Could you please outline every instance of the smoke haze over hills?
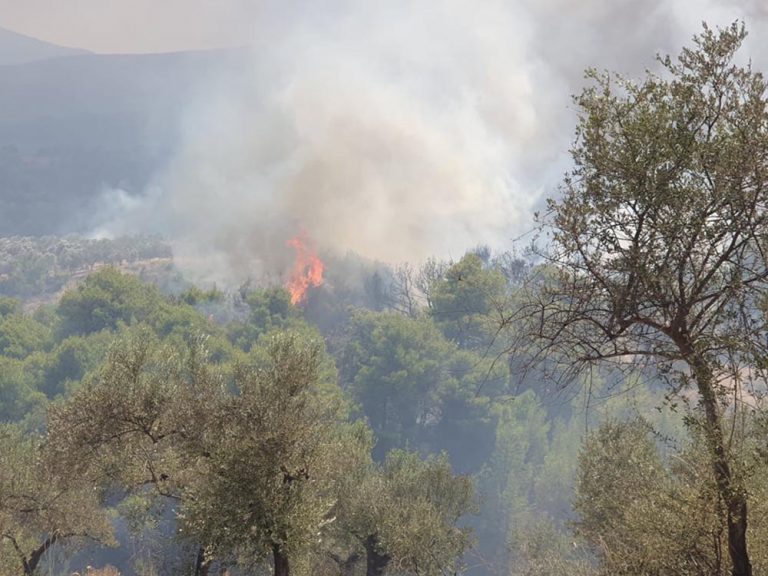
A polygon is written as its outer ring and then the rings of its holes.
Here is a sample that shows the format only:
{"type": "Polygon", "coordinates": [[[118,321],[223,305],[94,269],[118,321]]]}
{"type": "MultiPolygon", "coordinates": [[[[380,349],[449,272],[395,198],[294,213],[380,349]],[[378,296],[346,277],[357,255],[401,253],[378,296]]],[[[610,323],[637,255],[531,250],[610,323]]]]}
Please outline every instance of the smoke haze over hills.
{"type": "Polygon", "coordinates": [[[758,67],[766,14],[759,4],[724,1],[678,3],[593,0],[576,4],[559,0],[473,3],[463,0],[373,3],[354,0],[323,2],[262,2],[257,10],[242,10],[243,20],[250,20],[250,56],[218,66],[215,74],[203,74],[196,85],[179,91],[179,102],[168,116],[180,115],[168,150],[138,189],[107,178],[96,215],[88,219],[92,232],[111,235],[140,231],[168,234],[180,255],[199,266],[203,276],[226,281],[284,269],[285,241],[302,228],[322,248],[391,261],[418,260],[431,255],[454,256],[481,242],[500,248],[531,228],[533,211],[542,207],[542,197],[553,194],[568,164],[567,152],[575,123],[568,96],[579,90],[584,67],[608,68],[635,75],[654,65],[654,53],[674,53],[699,30],[702,18],[717,26],[744,17],[751,33],[749,46],[758,67]]]}

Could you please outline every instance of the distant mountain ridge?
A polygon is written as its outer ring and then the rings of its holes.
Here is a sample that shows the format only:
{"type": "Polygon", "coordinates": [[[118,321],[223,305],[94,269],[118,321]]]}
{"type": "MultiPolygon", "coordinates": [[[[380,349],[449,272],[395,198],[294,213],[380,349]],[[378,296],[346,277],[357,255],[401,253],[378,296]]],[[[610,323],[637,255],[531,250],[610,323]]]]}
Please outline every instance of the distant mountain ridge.
{"type": "Polygon", "coordinates": [[[43,41],[0,27],[0,65],[16,65],[55,58],[78,55],[89,54],[88,50],[64,47],[43,41]]]}
{"type": "MultiPolygon", "coordinates": [[[[181,118],[186,103],[194,100],[199,88],[214,84],[221,71],[243,68],[248,53],[240,49],[151,54],[114,54],[73,53],[63,50],[46,52],[50,57],[12,65],[0,65],[0,236],[82,233],[92,230],[95,217],[103,207],[101,201],[104,190],[118,188],[129,195],[142,193],[154,175],[161,171],[178,141],[181,118]]],[[[0,33],[0,57],[4,53],[0,33]]]]}
{"type": "Polygon", "coordinates": [[[238,49],[149,54],[100,54],[57,46],[0,28],[0,236],[82,233],[92,230],[105,206],[103,198],[106,190],[119,189],[121,194],[133,195],[142,193],[155,175],[161,172],[177,143],[185,104],[193,100],[200,89],[215,83],[222,71],[243,69],[247,51],[238,49]]]}

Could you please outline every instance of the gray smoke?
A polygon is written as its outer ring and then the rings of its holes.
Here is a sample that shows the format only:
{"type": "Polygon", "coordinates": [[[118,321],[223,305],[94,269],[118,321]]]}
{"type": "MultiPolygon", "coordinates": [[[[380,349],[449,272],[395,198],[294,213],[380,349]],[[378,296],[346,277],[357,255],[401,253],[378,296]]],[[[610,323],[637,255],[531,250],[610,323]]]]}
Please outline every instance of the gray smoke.
{"type": "Polygon", "coordinates": [[[282,274],[291,255],[285,241],[303,229],[321,249],[355,253],[385,261],[417,261],[429,256],[456,256],[481,242],[502,249],[532,226],[532,214],[555,189],[568,165],[567,153],[575,122],[569,96],[580,89],[584,67],[610,68],[635,75],[654,65],[655,53],[676,53],[699,29],[702,20],[721,26],[744,18],[752,34],[750,50],[757,54],[766,14],[761,2],[666,2],[659,0],[391,0],[384,2],[337,0],[319,3],[306,0],[267,0],[254,15],[253,42],[245,61],[208,82],[184,109],[181,137],[172,160],[140,201],[112,193],[109,198],[120,201],[103,227],[113,233],[143,229],[169,234],[181,261],[210,278],[222,281],[282,274]]]}

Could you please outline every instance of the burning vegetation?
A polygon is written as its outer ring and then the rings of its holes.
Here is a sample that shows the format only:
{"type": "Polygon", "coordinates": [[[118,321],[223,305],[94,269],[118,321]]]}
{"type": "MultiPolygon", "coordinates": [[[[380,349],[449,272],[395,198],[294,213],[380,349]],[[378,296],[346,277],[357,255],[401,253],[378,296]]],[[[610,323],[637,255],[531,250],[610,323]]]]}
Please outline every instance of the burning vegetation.
{"type": "Polygon", "coordinates": [[[310,287],[319,287],[323,281],[324,263],[317,255],[315,247],[311,243],[304,232],[302,232],[288,241],[287,245],[293,248],[296,252],[296,257],[286,285],[291,297],[291,303],[295,305],[305,301],[310,287]]]}

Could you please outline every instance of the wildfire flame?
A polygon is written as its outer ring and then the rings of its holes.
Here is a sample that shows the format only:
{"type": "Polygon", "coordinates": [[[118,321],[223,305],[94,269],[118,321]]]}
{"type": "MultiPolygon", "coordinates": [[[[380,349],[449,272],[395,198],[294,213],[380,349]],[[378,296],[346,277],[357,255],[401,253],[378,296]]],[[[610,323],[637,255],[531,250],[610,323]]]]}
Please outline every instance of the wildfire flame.
{"type": "Polygon", "coordinates": [[[324,265],[307,239],[305,234],[301,233],[286,243],[296,251],[296,258],[285,288],[290,292],[292,305],[298,304],[305,301],[309,287],[319,287],[323,281],[324,265]]]}

